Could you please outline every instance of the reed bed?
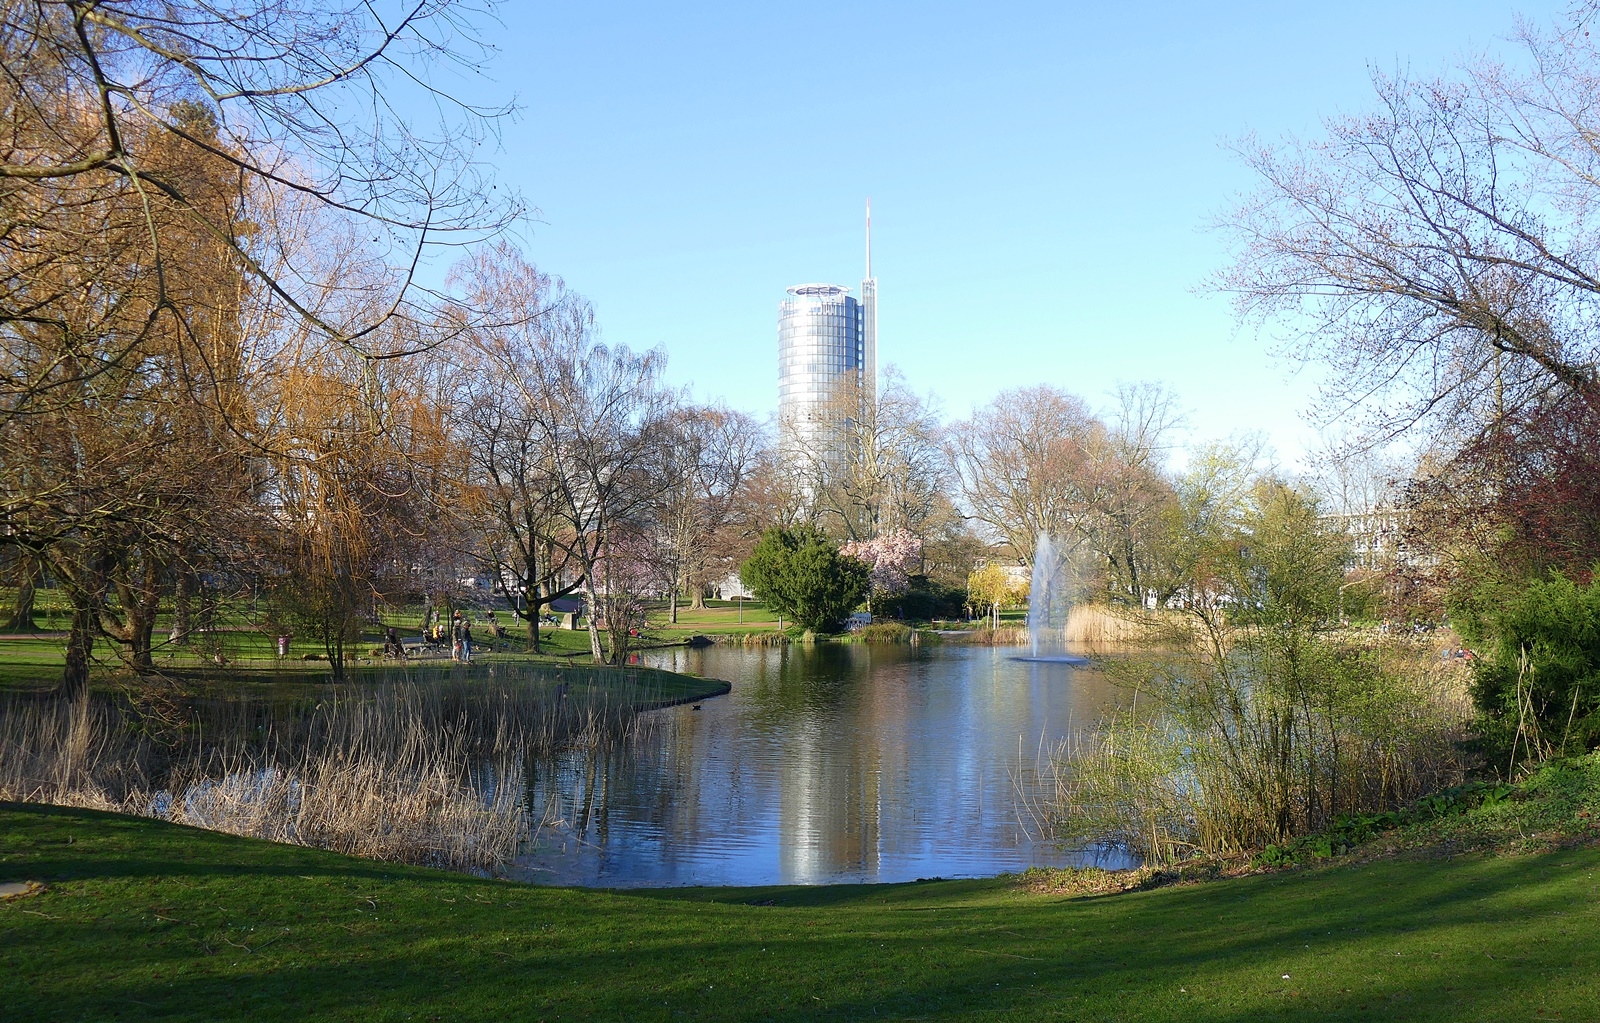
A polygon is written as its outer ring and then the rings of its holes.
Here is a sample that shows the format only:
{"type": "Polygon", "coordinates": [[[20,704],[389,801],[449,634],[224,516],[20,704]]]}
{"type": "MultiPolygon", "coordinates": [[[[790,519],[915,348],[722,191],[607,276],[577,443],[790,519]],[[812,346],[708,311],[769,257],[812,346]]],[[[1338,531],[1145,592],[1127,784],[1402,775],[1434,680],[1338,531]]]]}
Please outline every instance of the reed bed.
{"type": "Polygon", "coordinates": [[[1054,841],[1083,847],[1111,844],[1154,863],[1170,863],[1196,853],[1225,854],[1251,850],[1332,826],[1342,817],[1388,811],[1462,780],[1467,765],[1462,750],[1471,711],[1460,672],[1405,650],[1319,649],[1290,684],[1236,651],[1226,656],[1228,671],[1197,657],[1154,656],[1121,668],[1135,698],[1131,706],[1096,723],[1042,754],[1030,768],[1019,773],[1018,787],[1036,830],[1054,841]]]}
{"type": "Polygon", "coordinates": [[[1016,626],[1003,626],[999,628],[984,626],[970,631],[962,637],[963,641],[974,645],[995,646],[1019,646],[1028,644],[1031,639],[1030,632],[1026,627],[1016,626]]]}
{"type": "Polygon", "coordinates": [[[489,676],[422,682],[400,673],[371,688],[317,698],[267,702],[247,699],[192,701],[178,719],[152,715],[130,698],[76,702],[17,697],[0,702],[0,799],[109,809],[253,837],[323,848],[384,860],[488,872],[502,868],[544,821],[530,809],[525,781],[532,763],[572,750],[597,748],[637,727],[637,706],[651,704],[652,671],[637,672],[628,700],[590,671],[508,671],[497,666],[489,676]]]}
{"type": "Polygon", "coordinates": [[[1100,605],[1077,604],[1070,609],[1061,637],[1065,643],[1084,648],[1121,648],[1131,645],[1151,642],[1151,630],[1143,612],[1119,613],[1100,605]]]}
{"type": "Polygon", "coordinates": [[[757,647],[774,647],[788,645],[791,641],[790,637],[782,631],[770,630],[766,631],[737,633],[719,633],[711,634],[707,637],[716,645],[736,645],[748,648],[757,647]]]}

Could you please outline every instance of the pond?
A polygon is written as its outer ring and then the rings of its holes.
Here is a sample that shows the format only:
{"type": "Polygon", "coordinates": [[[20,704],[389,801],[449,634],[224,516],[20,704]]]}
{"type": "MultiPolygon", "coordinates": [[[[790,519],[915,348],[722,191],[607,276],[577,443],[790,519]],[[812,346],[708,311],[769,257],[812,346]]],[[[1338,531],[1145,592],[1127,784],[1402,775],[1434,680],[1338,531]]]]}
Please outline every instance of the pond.
{"type": "Polygon", "coordinates": [[[813,646],[683,648],[642,654],[642,663],[731,682],[729,696],[655,712],[623,742],[567,753],[532,770],[527,782],[533,811],[547,822],[511,871],[513,877],[549,884],[617,887],[895,882],[931,877],[990,876],[1035,865],[1130,865],[1116,850],[1071,854],[1034,838],[1021,779],[1043,751],[1094,719],[1115,691],[1090,668],[1013,661],[1014,649],[951,645],[822,644],[813,646]]]}

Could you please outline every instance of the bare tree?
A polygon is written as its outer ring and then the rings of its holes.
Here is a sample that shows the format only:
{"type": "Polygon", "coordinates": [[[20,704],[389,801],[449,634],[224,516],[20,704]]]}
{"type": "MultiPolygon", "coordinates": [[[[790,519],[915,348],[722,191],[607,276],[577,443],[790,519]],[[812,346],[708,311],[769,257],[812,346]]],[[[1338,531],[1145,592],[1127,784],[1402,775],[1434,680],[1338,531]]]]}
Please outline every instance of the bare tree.
{"type": "Polygon", "coordinates": [[[839,385],[832,400],[818,412],[830,428],[818,431],[816,446],[794,446],[785,453],[797,473],[813,519],[848,540],[865,540],[895,529],[907,529],[918,535],[946,482],[947,464],[942,451],[943,431],[933,398],[916,394],[894,366],[885,367],[882,387],[873,393],[845,382],[839,385]]]}
{"type": "Polygon", "coordinates": [[[553,331],[566,306],[576,304],[586,317],[581,300],[567,293],[560,281],[540,272],[509,246],[503,244],[476,253],[454,271],[472,303],[487,314],[448,355],[458,360],[455,393],[445,400],[452,411],[455,436],[467,465],[462,533],[471,536],[492,565],[496,582],[515,605],[522,597],[529,649],[539,653],[541,609],[579,589],[588,579],[582,570],[570,572],[572,536],[561,509],[553,441],[565,428],[550,421],[541,373],[560,342],[553,331]]]}
{"type": "Polygon", "coordinates": [[[1090,547],[1105,560],[1110,590],[1140,603],[1146,591],[1141,578],[1164,510],[1170,503],[1173,492],[1165,462],[1171,449],[1173,432],[1183,419],[1174,394],[1157,383],[1119,385],[1115,395],[1116,407],[1109,416],[1109,430],[1092,446],[1090,547]]]}
{"type": "Polygon", "coordinates": [[[1324,138],[1269,146],[1249,141],[1239,149],[1261,187],[1222,224],[1239,240],[1238,260],[1217,282],[1235,295],[1242,315],[1282,323],[1293,331],[1292,353],[1330,365],[1323,416],[1331,419],[1362,408],[1380,439],[1425,420],[1470,437],[1506,413],[1557,392],[1595,393],[1600,386],[1600,266],[1595,259],[1600,193],[1600,51],[1588,32],[1597,8],[1589,2],[1557,33],[1522,32],[1531,70],[1525,74],[1485,63],[1433,82],[1375,75],[1376,111],[1326,122],[1324,138]]]}
{"type": "Polygon", "coordinates": [[[1040,532],[1076,547],[1084,543],[1088,532],[1091,494],[1085,487],[1094,450],[1105,443],[1106,428],[1081,399],[1046,385],[1002,392],[993,401],[950,429],[950,454],[963,500],[972,515],[1010,548],[1022,562],[1031,562],[1040,532]]]}
{"type": "MultiPolygon", "coordinates": [[[[588,621],[592,655],[598,664],[608,659],[601,643],[599,619],[607,608],[601,594],[611,594],[601,571],[608,568],[616,575],[616,561],[605,561],[612,529],[635,532],[660,494],[673,484],[674,467],[666,449],[668,428],[677,404],[677,395],[661,384],[664,352],[635,353],[625,346],[605,346],[598,341],[593,315],[586,302],[572,301],[555,308],[542,325],[549,342],[532,375],[516,381],[526,394],[528,414],[537,425],[540,446],[547,456],[550,504],[574,571],[581,573],[589,608],[588,621]]],[[[632,595],[619,587],[618,594],[632,600],[632,595]]]]}
{"type": "Polygon", "coordinates": [[[728,577],[752,547],[764,522],[750,519],[752,485],[765,456],[766,436],[752,416],[723,406],[683,407],[672,417],[667,430],[667,455],[672,468],[652,514],[669,580],[669,616],[676,623],[678,592],[688,592],[693,609],[703,608],[707,588],[715,581],[728,577]]]}

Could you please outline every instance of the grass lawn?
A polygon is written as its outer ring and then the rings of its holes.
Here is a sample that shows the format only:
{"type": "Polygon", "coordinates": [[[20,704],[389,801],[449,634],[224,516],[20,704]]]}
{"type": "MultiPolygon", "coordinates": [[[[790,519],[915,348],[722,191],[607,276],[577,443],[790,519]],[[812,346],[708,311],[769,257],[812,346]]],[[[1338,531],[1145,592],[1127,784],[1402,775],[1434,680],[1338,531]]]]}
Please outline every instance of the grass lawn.
{"type": "Polygon", "coordinates": [[[706,609],[691,610],[687,604],[679,604],[677,624],[669,622],[669,609],[665,603],[653,604],[648,610],[648,618],[651,631],[670,635],[674,633],[695,633],[712,634],[775,630],[778,626],[778,617],[762,603],[754,600],[738,601],[708,600],[706,609]]]}
{"type": "MultiPolygon", "coordinates": [[[[277,658],[274,637],[261,631],[247,604],[224,609],[219,632],[198,635],[188,647],[170,646],[163,642],[170,623],[164,615],[157,630],[154,666],[158,673],[179,679],[208,682],[324,681],[330,672],[325,660],[308,660],[302,655],[323,653],[320,645],[303,639],[293,641],[288,658],[277,658]],[[227,663],[219,667],[206,653],[219,649],[227,663]]],[[[565,663],[588,660],[589,638],[586,630],[541,629],[541,655],[525,654],[526,628],[502,610],[497,617],[506,635],[495,641],[480,618],[474,620],[474,662],[565,663]]],[[[19,635],[0,638],[0,691],[49,689],[57,685],[64,665],[65,635],[19,635]]],[[[347,668],[354,680],[395,666],[369,653],[383,644],[382,630],[372,625],[359,642],[349,645],[347,668]]],[[[96,676],[102,684],[123,671],[114,643],[100,636],[95,644],[96,676]]],[[[51,623],[67,625],[59,591],[41,590],[36,623],[42,628],[51,623]]],[[[420,611],[414,608],[387,616],[384,623],[396,625],[405,637],[420,635],[420,611]]],[[[448,657],[416,661],[414,665],[448,667],[448,657]]],[[[667,641],[681,641],[683,636],[667,635],[667,641]]],[[[6,594],[0,589],[0,607],[6,594]]]]}
{"type": "Polygon", "coordinates": [[[843,1019],[1202,1020],[1592,1020],[1600,999],[1600,851],[1587,849],[1530,855],[1382,861],[1103,897],[1034,894],[1008,879],[877,886],[616,892],[543,888],[383,864],[84,810],[0,804],[0,879],[44,880],[40,894],[0,903],[0,955],[6,1019],[678,1020],[843,1019]]]}

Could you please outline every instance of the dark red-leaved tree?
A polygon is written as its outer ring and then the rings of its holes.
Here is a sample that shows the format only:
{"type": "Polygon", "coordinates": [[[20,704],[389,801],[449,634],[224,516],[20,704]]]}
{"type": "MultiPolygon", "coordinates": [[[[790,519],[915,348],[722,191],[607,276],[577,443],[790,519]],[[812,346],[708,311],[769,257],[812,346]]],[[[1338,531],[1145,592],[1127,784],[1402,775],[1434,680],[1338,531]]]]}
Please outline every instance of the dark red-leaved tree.
{"type": "Polygon", "coordinates": [[[1414,561],[1414,574],[1435,576],[1433,581],[1447,585],[1468,566],[1505,580],[1526,580],[1558,572],[1578,582],[1587,582],[1600,558],[1600,394],[1568,391],[1510,413],[1459,450],[1440,470],[1410,485],[1407,495],[1411,522],[1406,541],[1429,555],[1414,561]]]}

